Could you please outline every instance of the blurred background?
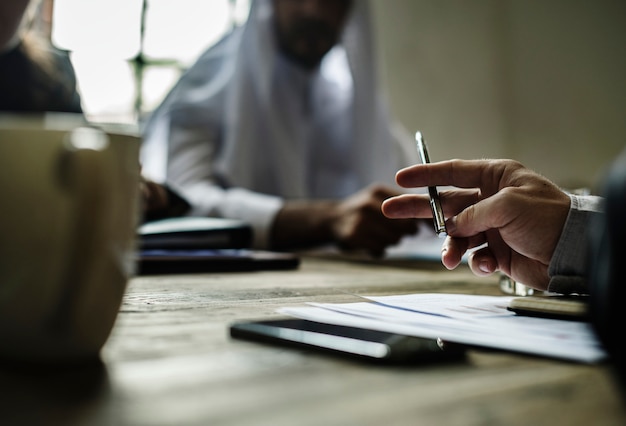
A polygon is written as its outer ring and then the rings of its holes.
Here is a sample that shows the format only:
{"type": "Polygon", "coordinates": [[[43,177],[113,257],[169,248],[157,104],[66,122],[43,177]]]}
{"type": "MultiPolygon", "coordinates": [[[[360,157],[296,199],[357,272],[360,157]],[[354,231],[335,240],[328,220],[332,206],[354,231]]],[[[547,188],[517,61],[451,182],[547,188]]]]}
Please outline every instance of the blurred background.
{"type": "Polygon", "coordinates": [[[567,188],[594,187],[602,170],[626,145],[626,1],[620,0],[385,0],[374,2],[386,82],[395,114],[409,130],[421,129],[430,143],[432,159],[498,157],[516,158],[567,188]]]}
{"type": "MultiPolygon", "coordinates": [[[[513,157],[567,188],[596,187],[604,169],[626,144],[626,0],[372,0],[382,78],[394,115],[410,133],[421,129],[429,143],[432,159],[513,157]]],[[[44,0],[51,40],[57,47],[71,51],[86,114],[91,121],[135,123],[158,104],[182,72],[204,50],[234,26],[245,22],[250,0],[44,0]]]]}

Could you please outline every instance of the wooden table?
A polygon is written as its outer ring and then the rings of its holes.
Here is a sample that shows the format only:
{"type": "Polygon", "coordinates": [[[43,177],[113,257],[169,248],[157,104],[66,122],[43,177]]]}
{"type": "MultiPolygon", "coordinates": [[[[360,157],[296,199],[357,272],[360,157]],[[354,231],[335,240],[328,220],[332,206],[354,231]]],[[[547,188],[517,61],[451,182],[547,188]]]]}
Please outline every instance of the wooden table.
{"type": "Polygon", "coordinates": [[[496,278],[476,278],[464,267],[450,273],[437,264],[405,262],[360,262],[304,257],[299,270],[137,277],[131,281],[115,328],[102,353],[102,362],[79,368],[34,369],[3,365],[0,369],[0,425],[13,425],[323,425],[626,425],[625,403],[607,365],[590,366],[487,350],[471,350],[466,361],[443,365],[400,367],[371,365],[345,359],[231,339],[226,326],[234,320],[275,316],[277,307],[300,305],[310,301],[334,302],[355,300],[354,294],[380,295],[425,292],[447,292],[477,294],[499,294],[496,278]]]}

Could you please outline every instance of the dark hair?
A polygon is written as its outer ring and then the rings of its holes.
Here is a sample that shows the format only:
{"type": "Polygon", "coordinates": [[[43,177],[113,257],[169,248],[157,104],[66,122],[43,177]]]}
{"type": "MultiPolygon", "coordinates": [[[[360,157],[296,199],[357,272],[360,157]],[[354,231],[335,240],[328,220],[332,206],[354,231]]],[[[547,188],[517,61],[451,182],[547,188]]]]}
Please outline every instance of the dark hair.
{"type": "Polygon", "coordinates": [[[0,110],[22,113],[34,113],[47,111],[81,113],[82,111],[80,96],[78,91],[75,73],[68,54],[55,48],[47,41],[29,32],[15,48],[10,51],[0,55],[0,110]]]}

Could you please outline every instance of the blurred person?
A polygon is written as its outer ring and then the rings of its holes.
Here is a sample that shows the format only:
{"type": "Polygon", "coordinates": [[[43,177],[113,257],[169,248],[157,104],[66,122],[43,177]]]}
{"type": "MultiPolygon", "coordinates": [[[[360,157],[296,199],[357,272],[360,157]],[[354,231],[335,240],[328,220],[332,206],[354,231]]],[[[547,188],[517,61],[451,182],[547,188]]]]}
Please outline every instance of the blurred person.
{"type": "Polygon", "coordinates": [[[48,40],[32,27],[40,1],[18,0],[0,2],[0,111],[8,111],[18,113],[35,113],[48,111],[53,112],[82,113],[81,100],[77,88],[75,72],[67,53],[55,48],[48,40]]]}
{"type": "Polygon", "coordinates": [[[334,244],[343,249],[363,250],[377,256],[404,236],[417,232],[417,221],[392,221],[381,215],[380,204],[385,198],[401,193],[392,180],[397,169],[418,161],[411,138],[392,120],[379,87],[368,0],[253,0],[248,21],[203,53],[197,61],[183,76],[145,123],[142,160],[146,174],[151,179],[168,184],[191,203],[190,215],[226,217],[244,220],[253,226],[255,248],[289,249],[334,244]]]}

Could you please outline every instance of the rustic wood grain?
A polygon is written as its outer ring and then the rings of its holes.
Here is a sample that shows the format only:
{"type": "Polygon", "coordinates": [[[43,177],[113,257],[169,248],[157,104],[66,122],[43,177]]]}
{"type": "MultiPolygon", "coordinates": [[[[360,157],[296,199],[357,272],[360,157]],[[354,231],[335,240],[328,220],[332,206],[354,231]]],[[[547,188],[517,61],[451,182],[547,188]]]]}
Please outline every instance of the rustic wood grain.
{"type": "Polygon", "coordinates": [[[343,261],[305,256],[299,270],[137,277],[131,281],[113,332],[102,352],[102,362],[71,368],[39,368],[0,364],[0,424],[85,425],[531,425],[625,425],[624,398],[613,381],[609,365],[584,365],[494,351],[471,350],[467,359],[453,364],[407,367],[379,366],[319,354],[230,339],[227,327],[234,320],[275,316],[277,307],[300,305],[311,301],[334,302],[358,300],[358,295],[442,292],[477,294],[499,294],[496,277],[476,278],[464,267],[456,271],[446,271],[440,265],[406,262],[343,261]]]}

